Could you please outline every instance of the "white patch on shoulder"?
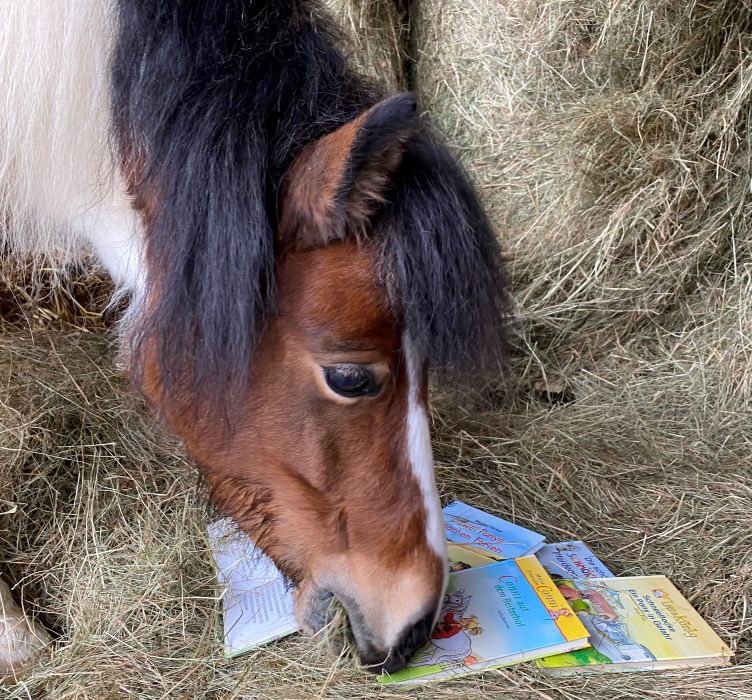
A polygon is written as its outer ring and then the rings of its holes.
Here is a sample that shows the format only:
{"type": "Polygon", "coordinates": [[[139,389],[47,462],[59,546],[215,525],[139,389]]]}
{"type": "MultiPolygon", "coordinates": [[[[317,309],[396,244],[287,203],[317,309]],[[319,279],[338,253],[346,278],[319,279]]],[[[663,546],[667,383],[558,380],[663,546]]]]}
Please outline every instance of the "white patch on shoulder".
{"type": "Polygon", "coordinates": [[[403,335],[403,352],[406,362],[408,382],[407,440],[409,460],[421,492],[425,511],[427,515],[426,532],[427,541],[441,559],[446,562],[447,553],[444,523],[435,481],[434,464],[428,418],[425,405],[421,402],[420,393],[421,369],[420,360],[409,336],[403,335]]]}
{"type": "MultiPolygon", "coordinates": [[[[121,338],[127,338],[146,300],[146,270],[143,235],[119,169],[110,134],[110,62],[117,31],[117,3],[113,0],[37,0],[3,3],[0,24],[0,174],[0,250],[7,242],[13,255],[35,258],[36,263],[61,269],[63,263],[82,259],[93,252],[109,271],[118,288],[111,302],[114,306],[126,295],[132,296],[131,304],[121,323],[121,338]]],[[[129,352],[123,342],[123,357],[129,352]]]]}

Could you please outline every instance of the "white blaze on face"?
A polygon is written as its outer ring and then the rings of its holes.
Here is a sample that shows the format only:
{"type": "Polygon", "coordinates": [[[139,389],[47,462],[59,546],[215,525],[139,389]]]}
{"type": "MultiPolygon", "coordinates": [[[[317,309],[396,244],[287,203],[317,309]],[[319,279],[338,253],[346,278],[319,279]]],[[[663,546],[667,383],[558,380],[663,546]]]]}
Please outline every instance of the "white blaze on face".
{"type": "Polygon", "coordinates": [[[403,338],[403,353],[405,358],[408,380],[407,438],[408,456],[415,478],[419,486],[426,515],[426,537],[429,544],[443,562],[447,560],[446,538],[443,518],[435,482],[434,465],[428,417],[425,404],[421,400],[420,392],[421,388],[422,370],[421,362],[409,336],[405,334],[403,338]]]}
{"type": "MultiPolygon", "coordinates": [[[[397,567],[385,566],[366,549],[357,549],[327,557],[325,565],[316,570],[315,585],[308,590],[312,596],[315,589],[332,591],[347,607],[357,644],[389,653],[412,627],[420,621],[433,605],[437,619],[448,576],[448,566],[444,523],[435,481],[433,457],[427,408],[422,394],[423,370],[421,359],[409,337],[404,336],[402,345],[407,382],[407,410],[405,419],[407,462],[418,486],[425,519],[424,535],[429,555],[402,560],[397,567]],[[436,574],[434,555],[438,557],[442,579],[439,583],[434,578],[436,574]]],[[[306,607],[305,594],[298,596],[298,614],[304,614],[306,607]]]]}

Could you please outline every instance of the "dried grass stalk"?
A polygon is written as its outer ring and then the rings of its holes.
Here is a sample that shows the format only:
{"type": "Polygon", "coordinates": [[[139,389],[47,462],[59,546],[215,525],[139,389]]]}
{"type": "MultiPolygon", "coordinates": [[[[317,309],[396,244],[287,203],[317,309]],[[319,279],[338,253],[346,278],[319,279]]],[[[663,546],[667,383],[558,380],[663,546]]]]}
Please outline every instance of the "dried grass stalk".
{"type": "Polygon", "coordinates": [[[406,85],[406,52],[408,32],[407,19],[404,0],[324,0],[324,5],[343,29],[343,38],[342,47],[351,63],[390,92],[404,90],[406,85]]]}

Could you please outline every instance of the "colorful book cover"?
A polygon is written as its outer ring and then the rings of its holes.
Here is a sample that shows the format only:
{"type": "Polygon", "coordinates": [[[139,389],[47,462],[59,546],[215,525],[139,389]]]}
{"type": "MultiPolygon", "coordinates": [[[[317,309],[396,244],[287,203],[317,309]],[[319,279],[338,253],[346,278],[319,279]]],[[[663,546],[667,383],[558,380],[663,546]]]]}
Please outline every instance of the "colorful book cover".
{"type": "Polygon", "coordinates": [[[447,547],[450,572],[455,572],[471,568],[476,568],[495,563],[502,560],[504,558],[472,545],[460,544],[452,542],[447,542],[447,547]]]}
{"type": "Polygon", "coordinates": [[[580,648],[587,644],[587,631],[534,556],[513,560],[506,560],[478,568],[472,568],[451,574],[442,609],[429,640],[418,652],[405,669],[390,675],[386,674],[378,679],[383,683],[405,683],[434,680],[464,675],[492,667],[499,667],[564,651],[580,648]]]}
{"type": "Polygon", "coordinates": [[[647,576],[598,579],[557,579],[557,585],[589,632],[590,648],[549,657],[537,661],[540,667],[550,672],[571,673],[590,671],[652,670],[705,665],[725,665],[733,653],[665,576],[647,576]]]}
{"type": "Polygon", "coordinates": [[[209,541],[215,561],[218,581],[223,590],[222,597],[224,612],[224,653],[226,658],[232,658],[262,645],[293,633],[298,629],[293,610],[292,594],[282,576],[271,560],[255,547],[250,538],[238,530],[230,519],[221,519],[207,526],[209,541]]]}
{"type": "Polygon", "coordinates": [[[504,558],[517,558],[527,556],[539,550],[543,544],[544,536],[458,501],[443,508],[447,539],[452,542],[473,545],[504,558]]]}
{"type": "Polygon", "coordinates": [[[535,554],[543,566],[550,575],[562,578],[609,578],[615,576],[590,550],[582,541],[571,541],[567,542],[546,544],[535,554]]]}

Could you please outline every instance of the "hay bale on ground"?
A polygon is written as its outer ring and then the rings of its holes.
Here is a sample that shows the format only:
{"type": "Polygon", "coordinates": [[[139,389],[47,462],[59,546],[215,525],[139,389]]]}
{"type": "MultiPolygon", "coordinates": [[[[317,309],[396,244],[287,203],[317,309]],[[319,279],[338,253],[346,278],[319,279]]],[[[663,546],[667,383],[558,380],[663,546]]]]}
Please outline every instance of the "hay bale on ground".
{"type": "Polygon", "coordinates": [[[748,80],[751,7],[736,0],[688,4],[679,0],[520,2],[505,0],[417,0],[412,18],[417,62],[417,79],[422,101],[478,183],[490,212],[510,250],[524,338],[540,353],[584,349],[599,357],[660,327],[671,333],[681,332],[687,301],[707,283],[729,289],[748,280],[750,199],[749,182],[752,83],[748,80]]]}

